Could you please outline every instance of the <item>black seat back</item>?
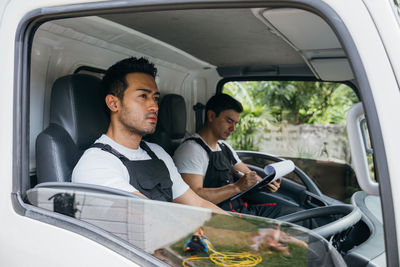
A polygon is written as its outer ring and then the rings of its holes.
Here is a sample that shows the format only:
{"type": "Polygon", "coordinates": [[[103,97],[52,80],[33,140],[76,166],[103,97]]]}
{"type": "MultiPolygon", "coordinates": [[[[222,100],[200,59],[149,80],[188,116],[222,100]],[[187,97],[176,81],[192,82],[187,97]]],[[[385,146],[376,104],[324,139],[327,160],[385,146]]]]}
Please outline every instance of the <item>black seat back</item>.
{"type": "Polygon", "coordinates": [[[180,144],[185,136],[186,132],[186,106],[184,98],[180,95],[174,94],[166,94],[161,100],[159,108],[158,122],[157,127],[155,133],[148,137],[147,140],[158,144],[161,146],[172,156],[176,149],[180,144]]]}
{"type": "Polygon", "coordinates": [[[101,134],[106,132],[109,122],[109,117],[106,111],[104,102],[105,94],[101,86],[101,80],[91,75],[79,74],[75,74],[62,77],[56,80],[53,86],[51,95],[50,114],[49,126],[37,137],[36,144],[36,170],[38,183],[47,182],[67,182],[71,181],[72,170],[83,153],[101,134]]]}

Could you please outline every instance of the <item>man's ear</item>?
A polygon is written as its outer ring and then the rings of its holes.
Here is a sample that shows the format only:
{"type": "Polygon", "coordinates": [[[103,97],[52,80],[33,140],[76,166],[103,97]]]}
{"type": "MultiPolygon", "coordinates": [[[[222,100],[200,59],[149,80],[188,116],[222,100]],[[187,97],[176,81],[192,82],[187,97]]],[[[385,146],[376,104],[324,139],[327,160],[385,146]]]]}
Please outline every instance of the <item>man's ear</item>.
{"type": "Polygon", "coordinates": [[[208,122],[212,122],[216,117],[216,113],[214,111],[210,110],[208,110],[207,113],[207,120],[208,122]]]}
{"type": "Polygon", "coordinates": [[[112,112],[117,112],[119,109],[120,102],[119,98],[113,95],[109,94],[105,97],[105,101],[107,106],[110,110],[112,112]]]}

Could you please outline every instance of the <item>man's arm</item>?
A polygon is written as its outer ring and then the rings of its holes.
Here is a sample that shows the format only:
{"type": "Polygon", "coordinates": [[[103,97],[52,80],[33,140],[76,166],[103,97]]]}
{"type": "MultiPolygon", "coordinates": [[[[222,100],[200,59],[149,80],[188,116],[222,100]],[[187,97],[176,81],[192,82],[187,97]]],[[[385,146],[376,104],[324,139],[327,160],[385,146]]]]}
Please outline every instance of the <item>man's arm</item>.
{"type": "Polygon", "coordinates": [[[246,190],[253,185],[258,182],[260,178],[255,173],[250,171],[241,177],[238,181],[233,184],[229,184],[218,188],[204,188],[203,186],[204,176],[196,174],[192,174],[182,173],[181,175],[184,180],[196,194],[205,199],[215,204],[217,204],[237,194],[246,190]]]}
{"type": "MultiPolygon", "coordinates": [[[[281,180],[282,179],[277,179],[277,180],[271,183],[266,186],[270,192],[275,192],[280,188],[281,180]]],[[[234,169],[244,174],[249,172],[251,171],[247,166],[247,165],[242,162],[238,163],[239,164],[234,165],[234,169]]],[[[256,175],[258,177],[258,181],[260,181],[262,178],[260,176],[256,175]]]]}
{"type": "Polygon", "coordinates": [[[137,195],[144,198],[148,199],[145,195],[138,191],[134,191],[133,194],[137,195]]]}
{"type": "MultiPolygon", "coordinates": [[[[187,191],[177,198],[173,200],[174,203],[201,207],[211,209],[216,212],[219,213],[226,214],[226,212],[214,204],[200,197],[189,188],[188,189],[187,191]]],[[[143,197],[147,199],[147,197],[138,191],[132,193],[134,194],[143,197]]]]}
{"type": "Polygon", "coordinates": [[[225,213],[223,210],[214,204],[202,198],[189,188],[187,191],[177,198],[172,201],[175,203],[182,204],[207,208],[211,209],[220,213],[222,212],[225,213]]]}

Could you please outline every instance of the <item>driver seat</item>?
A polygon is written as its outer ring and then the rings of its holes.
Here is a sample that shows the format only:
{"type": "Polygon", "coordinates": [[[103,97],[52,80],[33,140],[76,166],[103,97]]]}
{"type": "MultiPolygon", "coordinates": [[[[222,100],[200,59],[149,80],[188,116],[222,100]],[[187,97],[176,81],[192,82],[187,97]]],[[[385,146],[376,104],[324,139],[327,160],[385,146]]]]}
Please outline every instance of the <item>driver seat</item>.
{"type": "Polygon", "coordinates": [[[109,117],[106,111],[104,99],[105,93],[101,85],[101,81],[99,78],[85,74],[75,74],[62,77],[56,80],[52,88],[51,97],[49,126],[42,132],[38,136],[36,140],[36,165],[37,179],[38,183],[51,182],[70,182],[73,169],[83,153],[101,134],[106,132],[109,122],[109,117]]]}
{"type": "Polygon", "coordinates": [[[167,94],[162,98],[159,106],[158,119],[157,127],[155,132],[151,136],[146,137],[146,141],[149,141],[157,144],[164,148],[164,150],[172,156],[177,148],[179,146],[186,136],[186,106],[184,98],[180,95],[174,94],[167,94]]]}

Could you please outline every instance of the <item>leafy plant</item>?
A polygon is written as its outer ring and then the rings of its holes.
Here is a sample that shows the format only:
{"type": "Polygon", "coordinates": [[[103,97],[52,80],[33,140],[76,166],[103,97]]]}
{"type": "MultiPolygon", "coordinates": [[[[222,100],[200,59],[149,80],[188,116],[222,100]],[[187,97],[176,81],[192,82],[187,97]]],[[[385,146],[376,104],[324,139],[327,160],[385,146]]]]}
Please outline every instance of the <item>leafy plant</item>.
{"type": "Polygon", "coordinates": [[[270,114],[270,110],[266,106],[258,104],[254,100],[254,96],[251,94],[253,90],[248,90],[247,86],[243,87],[241,83],[229,83],[224,93],[230,94],[241,102],[243,106],[243,110],[240,121],[236,126],[236,129],[228,140],[236,150],[258,150],[261,136],[256,135],[260,133],[260,129],[265,131],[274,127],[273,123],[276,119],[270,114]]]}
{"type": "Polygon", "coordinates": [[[241,102],[244,108],[241,118],[234,133],[228,140],[235,149],[246,150],[258,150],[262,136],[262,133],[276,128],[277,123],[285,121],[289,124],[299,125],[300,124],[344,124],[347,112],[352,105],[359,101],[353,90],[346,85],[328,82],[290,81],[247,81],[245,82],[230,82],[224,85],[224,92],[231,95],[241,102]]]}

